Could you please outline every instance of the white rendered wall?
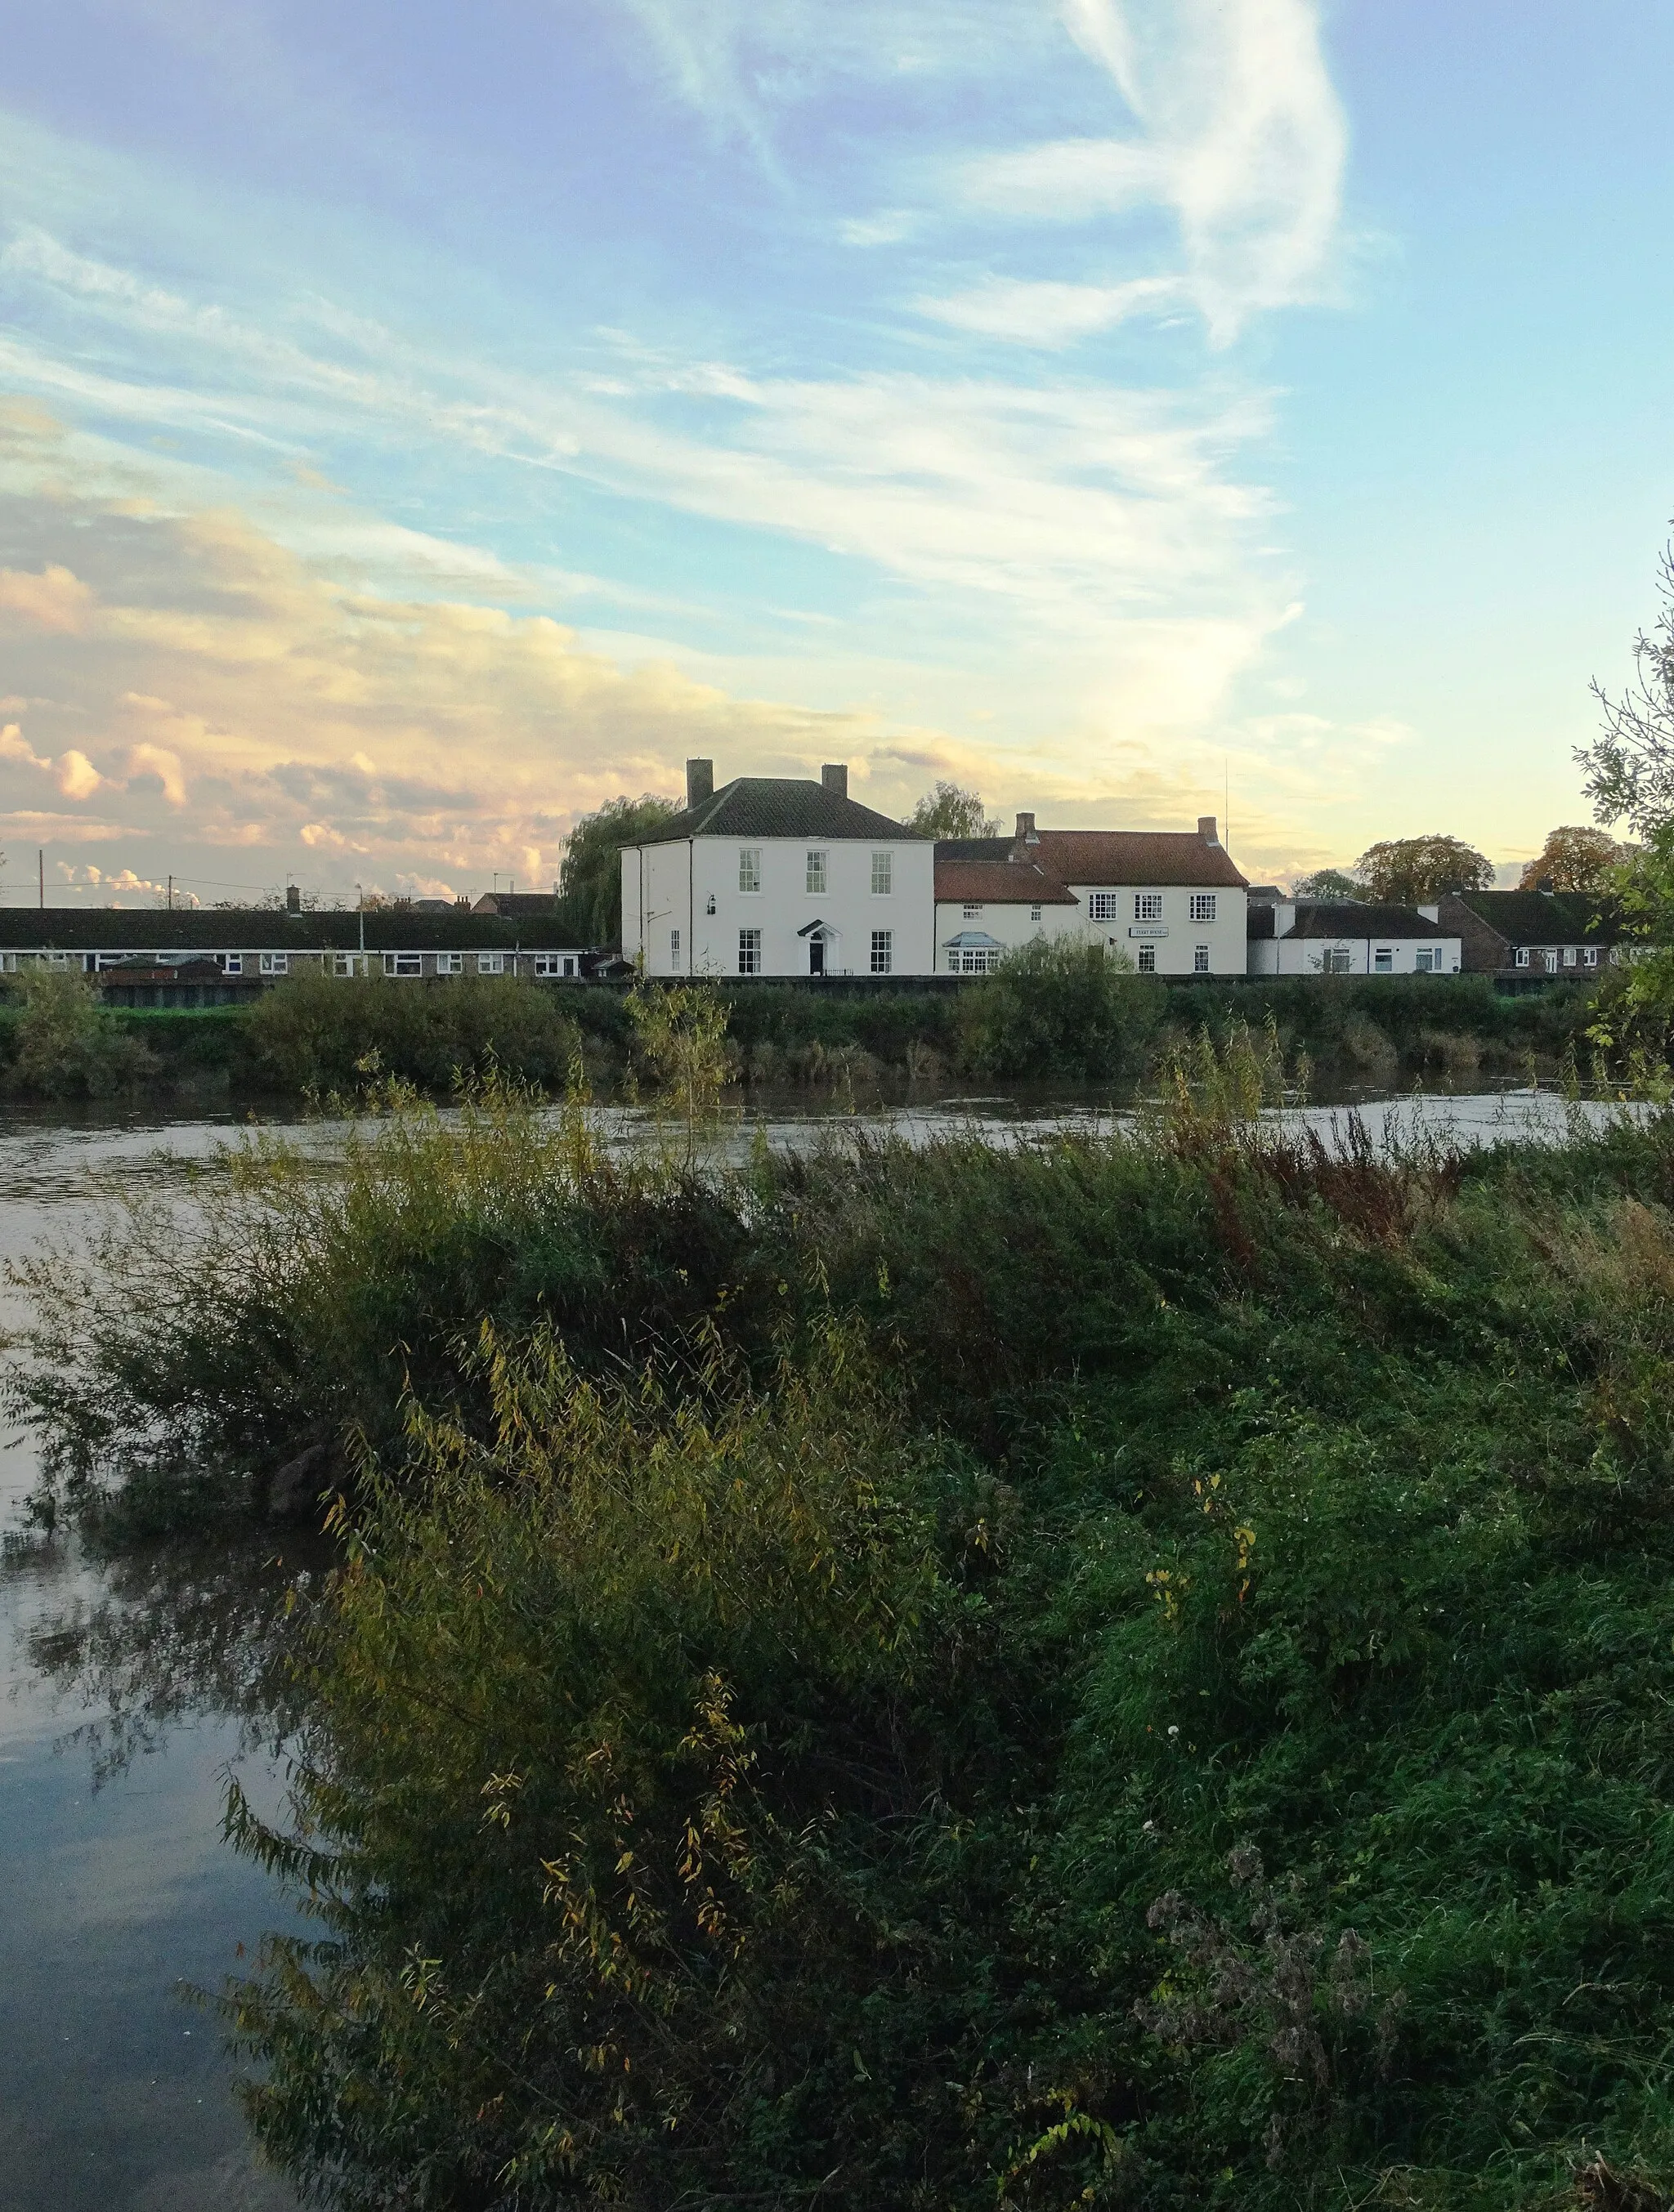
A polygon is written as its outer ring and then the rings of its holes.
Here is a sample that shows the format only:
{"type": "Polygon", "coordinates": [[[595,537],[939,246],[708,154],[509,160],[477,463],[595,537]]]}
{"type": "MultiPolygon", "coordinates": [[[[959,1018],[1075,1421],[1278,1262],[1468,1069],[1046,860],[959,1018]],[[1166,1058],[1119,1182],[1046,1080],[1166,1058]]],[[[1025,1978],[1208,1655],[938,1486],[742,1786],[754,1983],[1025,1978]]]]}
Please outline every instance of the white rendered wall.
{"type": "MultiPolygon", "coordinates": [[[[1335,950],[1347,956],[1347,966],[1334,972],[1361,976],[1386,973],[1394,975],[1417,974],[1416,956],[1420,950],[1441,951],[1438,969],[1423,972],[1459,973],[1462,966],[1462,939],[1439,931],[1417,938],[1387,937],[1369,939],[1346,933],[1339,938],[1294,938],[1281,934],[1273,940],[1257,940],[1250,945],[1251,973],[1317,978],[1326,973],[1325,955],[1335,950]],[[1379,949],[1390,951],[1391,964],[1388,970],[1377,969],[1374,960],[1379,949]]],[[[1281,904],[1275,911],[1275,928],[1282,933],[1294,926],[1295,908],[1281,904]]]]}
{"type": "Polygon", "coordinates": [[[1139,948],[1147,943],[1154,948],[1157,974],[1187,976],[1196,972],[1196,947],[1208,946],[1210,975],[1245,975],[1247,963],[1247,895],[1242,888],[1215,887],[1216,913],[1212,923],[1191,921],[1190,902],[1194,891],[1184,887],[1150,885],[1111,886],[1071,884],[1087,933],[1117,948],[1137,965],[1139,948]],[[1163,902],[1160,922],[1141,922],[1136,917],[1135,897],[1160,893],[1163,902]],[[1093,920],[1092,896],[1113,892],[1117,902],[1114,917],[1103,921],[1093,920]]]}
{"type": "Polygon", "coordinates": [[[949,939],[965,932],[985,933],[1009,951],[1042,937],[1051,939],[1080,933],[1084,919],[1080,907],[1042,902],[1040,921],[1032,920],[1032,905],[1020,902],[972,902],[978,910],[971,915],[965,902],[941,902],[935,908],[934,939],[938,972],[947,972],[946,947],[949,939]]]}
{"type": "Polygon", "coordinates": [[[684,842],[630,848],[623,854],[623,942],[627,957],[641,957],[648,975],[738,975],[741,930],[761,931],[761,975],[773,977],[807,976],[811,971],[809,941],[798,933],[817,921],[834,934],[826,941],[826,974],[870,976],[873,931],[891,933],[891,975],[934,973],[934,852],[930,842],[699,838],[684,842]],[[740,854],[746,848],[759,854],[759,891],[740,890],[740,854]],[[872,855],[887,851],[892,858],[888,893],[872,892],[872,855]],[[825,890],[811,893],[807,887],[809,852],[825,854],[825,890]]]}

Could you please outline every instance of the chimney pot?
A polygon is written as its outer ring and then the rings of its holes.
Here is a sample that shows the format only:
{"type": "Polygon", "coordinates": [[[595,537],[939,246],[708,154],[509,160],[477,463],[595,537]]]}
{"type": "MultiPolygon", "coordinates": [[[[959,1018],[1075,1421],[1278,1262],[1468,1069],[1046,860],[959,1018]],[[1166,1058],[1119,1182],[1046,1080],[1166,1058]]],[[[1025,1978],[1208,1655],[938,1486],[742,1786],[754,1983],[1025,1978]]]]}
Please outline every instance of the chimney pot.
{"type": "Polygon", "coordinates": [[[1220,842],[1217,832],[1217,817],[1210,816],[1198,817],[1198,835],[1207,844],[1218,845],[1220,842]]]}
{"type": "Polygon", "coordinates": [[[848,769],[846,763],[828,763],[822,766],[821,782],[825,790],[840,798],[846,799],[848,795],[848,769]]]}
{"type": "Polygon", "coordinates": [[[713,795],[714,787],[713,760],[706,758],[689,758],[685,764],[686,787],[686,805],[688,809],[697,806],[713,795]]]}
{"type": "Polygon", "coordinates": [[[1020,845],[1032,845],[1038,842],[1038,834],[1033,812],[1019,811],[1016,817],[1016,841],[1020,845]]]}
{"type": "Polygon", "coordinates": [[[286,890],[286,911],[295,915],[301,912],[301,898],[300,887],[290,884],[286,890]]]}
{"type": "Polygon", "coordinates": [[[1537,887],[1538,891],[1543,894],[1553,895],[1555,888],[1554,879],[1550,875],[1539,878],[1537,887]]]}

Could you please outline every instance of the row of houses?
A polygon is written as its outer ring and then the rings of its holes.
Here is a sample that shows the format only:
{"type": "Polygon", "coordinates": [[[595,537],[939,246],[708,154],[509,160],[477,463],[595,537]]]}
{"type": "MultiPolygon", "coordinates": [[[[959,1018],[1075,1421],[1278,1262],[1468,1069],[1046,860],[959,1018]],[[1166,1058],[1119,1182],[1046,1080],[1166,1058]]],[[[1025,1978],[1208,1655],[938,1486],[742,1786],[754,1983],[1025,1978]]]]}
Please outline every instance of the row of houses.
{"type": "Polygon", "coordinates": [[[935,842],[849,798],[844,765],[825,766],[819,780],[738,778],[715,789],[710,761],[689,761],[685,809],[622,855],[622,943],[625,956],[653,976],[885,977],[982,975],[1032,939],[1104,942],[1143,971],[1168,976],[1489,974],[1513,981],[1587,973],[1612,955],[1616,936],[1592,903],[1545,891],[1451,894],[1424,907],[1287,898],[1275,886],[1251,885],[1227,854],[1214,817],[1199,817],[1195,833],[1050,830],[1020,812],[1011,837],[935,842]]]}
{"type": "MultiPolygon", "coordinates": [[[[621,856],[621,941],[624,959],[655,978],[891,979],[979,976],[1032,940],[1067,939],[1105,944],[1141,972],[1177,978],[1487,973],[1511,985],[1589,974],[1616,955],[1616,934],[1592,902],[1543,890],[1451,894],[1422,907],[1296,899],[1246,879],[1225,850],[1214,817],[1201,817],[1193,833],[1053,830],[1020,812],[1012,836],[937,842],[849,798],[846,766],[827,765],[818,780],[739,777],[716,788],[709,760],[688,762],[685,808],[621,856]]],[[[493,893],[471,905],[433,900],[362,911],[305,911],[295,892],[283,909],[0,909],[0,974],[40,962],[95,975],[107,1000],[134,1006],[235,1004],[295,974],[413,980],[502,975],[547,982],[577,981],[619,963],[612,952],[561,942],[562,908],[551,895],[493,893]]]]}

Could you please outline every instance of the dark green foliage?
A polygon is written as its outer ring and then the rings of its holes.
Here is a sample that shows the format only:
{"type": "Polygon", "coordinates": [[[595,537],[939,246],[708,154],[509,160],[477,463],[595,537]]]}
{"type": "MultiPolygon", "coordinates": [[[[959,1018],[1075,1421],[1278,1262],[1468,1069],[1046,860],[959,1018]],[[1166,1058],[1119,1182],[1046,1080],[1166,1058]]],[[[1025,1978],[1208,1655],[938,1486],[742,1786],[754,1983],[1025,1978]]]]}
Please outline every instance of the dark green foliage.
{"type": "Polygon", "coordinates": [[[960,1046],[965,1062],[977,1073],[1029,1078],[1064,1077],[1108,1079],[1143,1068],[1148,1041],[1163,1018],[1166,988],[1158,978],[1140,976],[1111,957],[1102,944],[1040,938],[1004,956],[997,970],[961,994],[959,1012],[960,1046]]]}
{"type": "Polygon", "coordinates": [[[155,1073],[156,1062],[144,1045],[100,1006],[95,991],[79,972],[35,965],[15,979],[6,1009],[4,1087],[27,1097],[63,1098],[103,1097],[143,1085],[155,1073]]]}
{"type": "Polygon", "coordinates": [[[621,850],[658,829],[678,811],[674,802],[647,793],[637,799],[618,797],[578,821],[567,843],[559,883],[560,895],[569,913],[574,916],[581,940],[588,945],[610,946],[621,943],[621,850]]]}
{"type": "Polygon", "coordinates": [[[246,1013],[240,1036],[240,1080],[246,1088],[283,1092],[353,1093],[370,1070],[434,1092],[446,1092],[458,1077],[482,1074],[496,1064],[547,1088],[563,1088],[579,1046],[578,1030],[566,1006],[584,994],[528,985],[509,978],[457,977],[428,984],[301,973],[265,994],[246,1013]]]}

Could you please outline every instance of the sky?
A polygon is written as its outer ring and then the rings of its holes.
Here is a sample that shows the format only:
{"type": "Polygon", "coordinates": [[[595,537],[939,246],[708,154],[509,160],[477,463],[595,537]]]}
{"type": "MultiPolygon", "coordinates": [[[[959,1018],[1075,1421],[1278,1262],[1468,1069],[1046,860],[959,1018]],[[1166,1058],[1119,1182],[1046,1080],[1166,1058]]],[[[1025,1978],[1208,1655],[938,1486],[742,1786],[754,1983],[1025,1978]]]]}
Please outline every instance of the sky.
{"type": "Polygon", "coordinates": [[[1508,868],[1587,811],[1573,754],[1598,727],[1589,679],[1621,686],[1674,513],[1673,7],[1667,0],[0,0],[0,897],[51,900],[240,899],[293,880],[323,899],[547,886],[575,817],[617,793],[678,793],[689,754],[732,774],[804,775],[846,759],[855,795],[895,813],[944,776],[1050,823],[1167,829],[1215,812],[1247,873],[1284,881],[1389,836],[1451,832],[1508,868]]]}

